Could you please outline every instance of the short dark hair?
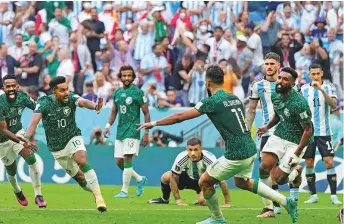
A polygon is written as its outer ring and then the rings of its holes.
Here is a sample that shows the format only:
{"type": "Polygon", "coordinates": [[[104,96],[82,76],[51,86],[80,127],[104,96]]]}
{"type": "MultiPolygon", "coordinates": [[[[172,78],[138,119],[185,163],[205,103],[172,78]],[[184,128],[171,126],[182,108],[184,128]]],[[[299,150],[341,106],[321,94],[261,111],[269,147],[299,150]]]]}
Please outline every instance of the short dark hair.
{"type": "Polygon", "coordinates": [[[49,27],[47,23],[42,23],[42,25],[46,31],[50,28],[49,27]]]}
{"type": "Polygon", "coordinates": [[[214,31],[219,30],[223,32],[224,32],[223,28],[220,26],[216,26],[214,29],[214,31]]]}
{"type": "Polygon", "coordinates": [[[319,69],[323,70],[321,66],[321,65],[314,63],[315,64],[311,64],[309,67],[309,71],[312,69],[319,69]]]}
{"type": "Polygon", "coordinates": [[[214,83],[219,85],[223,84],[224,80],[224,73],[222,69],[217,65],[212,65],[208,67],[206,73],[206,78],[213,82],[214,83]]]}
{"type": "Polygon", "coordinates": [[[81,22],[81,24],[85,29],[92,30],[92,26],[93,28],[91,20],[87,19],[88,20],[83,20],[85,21],[81,22]]]}
{"type": "Polygon", "coordinates": [[[87,87],[93,87],[93,82],[86,82],[85,85],[87,87]]]}
{"type": "Polygon", "coordinates": [[[119,31],[122,33],[123,36],[124,32],[123,29],[122,29],[119,28],[115,30],[115,34],[118,30],[119,31]]]}
{"type": "Polygon", "coordinates": [[[133,79],[137,78],[136,77],[135,71],[134,70],[132,66],[128,65],[125,65],[121,66],[117,75],[118,78],[121,79],[121,72],[124,71],[131,70],[133,73],[133,79]]]}
{"type": "Polygon", "coordinates": [[[155,50],[157,46],[161,45],[159,44],[161,43],[156,43],[152,46],[152,50],[155,50]]]}
{"type": "Polygon", "coordinates": [[[66,82],[66,81],[65,77],[61,76],[58,76],[54,78],[50,81],[49,85],[51,89],[53,89],[57,87],[57,85],[61,84],[66,82]]]}
{"type": "Polygon", "coordinates": [[[281,72],[285,72],[290,74],[294,79],[295,81],[298,77],[298,74],[297,73],[293,68],[289,67],[285,67],[281,69],[281,72]]]}
{"type": "Polygon", "coordinates": [[[211,47],[207,44],[203,44],[203,47],[206,48],[207,53],[210,51],[211,47]]]}
{"type": "Polygon", "coordinates": [[[193,137],[187,141],[187,146],[189,146],[202,145],[202,144],[200,139],[196,137],[193,137]]]}
{"type": "Polygon", "coordinates": [[[3,83],[6,81],[4,80],[13,79],[17,81],[17,77],[13,74],[8,74],[2,78],[3,83]]]}
{"type": "Polygon", "coordinates": [[[166,39],[167,37],[168,41],[170,39],[166,36],[162,36],[160,39],[159,43],[163,42],[165,38],[166,39]]]}
{"type": "Polygon", "coordinates": [[[273,59],[279,62],[280,62],[280,56],[274,52],[270,52],[266,54],[264,58],[264,60],[269,59],[273,59]]]}
{"type": "Polygon", "coordinates": [[[219,64],[224,61],[226,61],[228,64],[228,61],[227,60],[223,58],[223,59],[220,60],[218,64],[219,64]]]}

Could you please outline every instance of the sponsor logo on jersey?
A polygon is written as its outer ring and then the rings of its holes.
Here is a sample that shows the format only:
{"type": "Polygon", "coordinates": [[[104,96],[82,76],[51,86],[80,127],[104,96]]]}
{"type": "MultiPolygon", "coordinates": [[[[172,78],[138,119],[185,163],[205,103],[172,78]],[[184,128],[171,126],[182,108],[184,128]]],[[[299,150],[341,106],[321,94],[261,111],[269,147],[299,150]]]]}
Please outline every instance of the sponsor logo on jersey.
{"type": "Polygon", "coordinates": [[[65,116],[69,116],[71,112],[71,109],[68,107],[64,107],[63,110],[63,112],[65,116]]]}
{"type": "Polygon", "coordinates": [[[127,105],[130,105],[132,102],[132,97],[127,97],[125,102],[126,102],[127,105]]]}
{"type": "Polygon", "coordinates": [[[290,117],[290,113],[288,109],[286,108],[285,107],[284,112],[285,116],[290,117]]]}
{"type": "Polygon", "coordinates": [[[123,97],[126,97],[126,93],[123,93],[119,96],[123,97]]]}
{"type": "Polygon", "coordinates": [[[18,115],[22,115],[23,109],[24,108],[19,108],[18,111],[18,115]]]}

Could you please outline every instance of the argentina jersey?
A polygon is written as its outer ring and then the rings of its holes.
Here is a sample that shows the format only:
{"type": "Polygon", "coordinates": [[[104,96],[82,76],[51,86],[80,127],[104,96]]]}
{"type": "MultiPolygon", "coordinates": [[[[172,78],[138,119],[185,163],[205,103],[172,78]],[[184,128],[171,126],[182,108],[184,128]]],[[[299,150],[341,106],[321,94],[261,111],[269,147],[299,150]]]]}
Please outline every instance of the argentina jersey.
{"type": "MultiPolygon", "coordinates": [[[[262,109],[263,119],[264,125],[268,124],[268,122],[272,119],[274,115],[274,111],[273,106],[271,99],[272,93],[275,93],[276,82],[272,82],[268,81],[264,78],[261,78],[256,80],[252,83],[251,88],[250,99],[253,100],[260,100],[262,109]]],[[[268,130],[268,132],[263,135],[265,136],[270,136],[274,132],[276,125],[272,128],[268,130]]]]}
{"type": "MultiPolygon", "coordinates": [[[[330,106],[326,103],[325,98],[321,92],[317,89],[311,86],[311,82],[310,84],[306,84],[301,87],[301,92],[304,97],[307,101],[309,106],[312,113],[312,120],[314,127],[314,136],[332,136],[332,131],[330,125],[330,106]]],[[[336,92],[336,88],[331,84],[323,83],[321,87],[326,93],[329,97],[337,99],[336,92]]]]}
{"type": "Polygon", "coordinates": [[[209,165],[215,162],[216,158],[215,155],[208,151],[202,149],[202,153],[201,160],[197,162],[193,162],[189,157],[187,152],[186,150],[178,154],[171,169],[172,172],[179,175],[183,172],[186,172],[189,177],[194,180],[198,180],[203,173],[204,173],[209,165]]]}

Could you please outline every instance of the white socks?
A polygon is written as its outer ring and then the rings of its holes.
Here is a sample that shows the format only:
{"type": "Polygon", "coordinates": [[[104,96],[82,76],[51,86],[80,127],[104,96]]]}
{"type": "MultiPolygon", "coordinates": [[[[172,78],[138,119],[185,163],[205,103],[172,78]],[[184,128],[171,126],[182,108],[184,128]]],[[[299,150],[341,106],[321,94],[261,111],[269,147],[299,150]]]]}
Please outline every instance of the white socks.
{"type": "Polygon", "coordinates": [[[140,176],[140,175],[136,173],[134,169],[132,169],[132,176],[136,181],[137,182],[141,182],[142,180],[142,176],[140,176]]]}
{"type": "MultiPolygon", "coordinates": [[[[269,209],[273,210],[274,206],[273,207],[273,202],[265,197],[262,198],[264,205],[264,207],[269,209]]],[[[260,182],[265,184],[265,185],[271,189],[272,185],[272,181],[270,175],[268,178],[262,179],[260,177],[260,182]]]]}
{"type": "Polygon", "coordinates": [[[87,181],[88,184],[89,185],[85,187],[89,187],[93,193],[96,198],[96,200],[101,199],[102,199],[101,191],[99,185],[96,173],[95,173],[94,169],[92,169],[84,173],[86,181],[87,181]]]}
{"type": "Polygon", "coordinates": [[[9,175],[6,171],[6,175],[8,180],[11,185],[13,190],[15,193],[19,193],[21,190],[20,186],[18,184],[16,176],[13,176],[9,175]]]}
{"type": "MultiPolygon", "coordinates": [[[[258,182],[257,194],[261,196],[270,200],[272,200],[276,202],[285,207],[287,206],[286,197],[279,193],[280,192],[275,191],[263,183],[262,182],[258,182]]],[[[272,208],[273,210],[273,207],[272,208]]]]}
{"type": "MultiPolygon", "coordinates": [[[[120,190],[126,193],[128,193],[128,189],[130,184],[131,177],[133,173],[133,168],[131,167],[129,168],[124,168],[122,176],[123,185],[122,186],[122,190],[120,190]]],[[[134,173],[137,175],[139,175],[136,172],[134,173]]]]}
{"type": "Polygon", "coordinates": [[[213,214],[214,218],[219,219],[223,219],[223,215],[219,207],[218,199],[215,191],[214,193],[210,198],[206,199],[207,203],[207,205],[212,214],[213,214]]]}
{"type": "Polygon", "coordinates": [[[37,163],[33,163],[35,164],[29,165],[29,173],[32,183],[33,189],[34,187],[35,196],[40,195],[42,195],[41,190],[41,185],[40,174],[39,170],[37,166],[37,163]]]}

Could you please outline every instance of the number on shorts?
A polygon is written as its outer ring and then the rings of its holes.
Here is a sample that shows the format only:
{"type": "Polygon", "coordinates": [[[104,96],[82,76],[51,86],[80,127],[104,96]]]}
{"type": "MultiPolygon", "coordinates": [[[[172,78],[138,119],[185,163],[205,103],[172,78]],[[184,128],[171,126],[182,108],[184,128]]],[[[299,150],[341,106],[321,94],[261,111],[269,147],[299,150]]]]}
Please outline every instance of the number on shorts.
{"type": "Polygon", "coordinates": [[[231,109],[231,111],[235,113],[236,117],[241,128],[242,132],[247,132],[248,130],[248,128],[246,124],[242,110],[239,108],[235,109],[231,109]]]}
{"type": "Polygon", "coordinates": [[[120,105],[120,112],[123,114],[125,114],[127,110],[125,105],[120,105]]]}
{"type": "Polygon", "coordinates": [[[58,128],[65,128],[66,126],[66,119],[60,119],[62,120],[57,120],[58,124],[58,128]]]}
{"type": "Polygon", "coordinates": [[[333,148],[331,142],[332,141],[327,141],[326,144],[328,147],[327,149],[330,151],[334,149],[333,148]]]}
{"type": "Polygon", "coordinates": [[[9,126],[15,126],[17,122],[17,119],[15,118],[13,119],[11,119],[9,123],[9,126]]]}
{"type": "Polygon", "coordinates": [[[129,140],[128,144],[131,149],[134,145],[134,141],[133,140],[129,140]]]}
{"type": "Polygon", "coordinates": [[[81,141],[80,140],[76,140],[72,142],[73,146],[76,147],[81,145],[81,141]]]}

